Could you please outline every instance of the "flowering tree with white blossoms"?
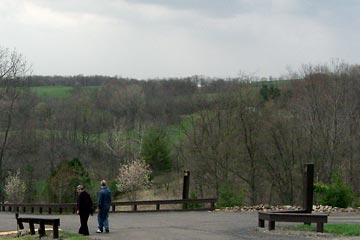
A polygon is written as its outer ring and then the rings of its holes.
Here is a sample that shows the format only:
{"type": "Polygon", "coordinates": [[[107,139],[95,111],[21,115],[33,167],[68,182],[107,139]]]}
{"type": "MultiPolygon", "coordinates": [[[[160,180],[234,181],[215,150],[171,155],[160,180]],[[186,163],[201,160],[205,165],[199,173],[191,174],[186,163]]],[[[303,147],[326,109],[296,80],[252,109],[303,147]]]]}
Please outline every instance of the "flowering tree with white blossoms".
{"type": "Polygon", "coordinates": [[[116,185],[119,191],[127,193],[130,200],[136,200],[137,195],[137,191],[144,187],[148,187],[151,185],[150,176],[152,172],[149,165],[142,159],[136,159],[131,162],[123,165],[119,168],[119,172],[117,178],[117,183],[116,185]]]}
{"type": "Polygon", "coordinates": [[[26,189],[26,185],[24,181],[21,180],[20,176],[20,172],[19,170],[13,174],[11,174],[6,178],[5,183],[5,192],[7,201],[11,203],[21,203],[24,199],[26,189]]]}

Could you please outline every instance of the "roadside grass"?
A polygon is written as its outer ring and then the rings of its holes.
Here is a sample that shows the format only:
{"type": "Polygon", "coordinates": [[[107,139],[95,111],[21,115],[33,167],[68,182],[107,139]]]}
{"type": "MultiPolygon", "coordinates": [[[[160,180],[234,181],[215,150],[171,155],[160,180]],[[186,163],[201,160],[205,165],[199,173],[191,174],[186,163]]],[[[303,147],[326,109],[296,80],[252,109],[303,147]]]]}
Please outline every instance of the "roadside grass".
{"type": "MultiPolygon", "coordinates": [[[[87,237],[74,233],[67,232],[63,231],[59,231],[59,239],[78,240],[87,240],[91,238],[87,237]]],[[[17,237],[16,235],[12,235],[4,236],[0,237],[1,239],[5,239],[9,240],[11,239],[26,240],[30,240],[39,239],[39,235],[37,234],[33,235],[28,235],[17,237]]],[[[47,236],[42,237],[41,239],[52,239],[52,235],[51,230],[48,234],[47,232],[47,236]]]]}
{"type": "MultiPolygon", "coordinates": [[[[360,236],[360,224],[324,224],[324,233],[329,233],[346,236],[360,236]]],[[[314,225],[310,226],[308,225],[298,225],[300,226],[295,226],[289,227],[290,230],[305,231],[316,231],[316,226],[314,225]]]]}

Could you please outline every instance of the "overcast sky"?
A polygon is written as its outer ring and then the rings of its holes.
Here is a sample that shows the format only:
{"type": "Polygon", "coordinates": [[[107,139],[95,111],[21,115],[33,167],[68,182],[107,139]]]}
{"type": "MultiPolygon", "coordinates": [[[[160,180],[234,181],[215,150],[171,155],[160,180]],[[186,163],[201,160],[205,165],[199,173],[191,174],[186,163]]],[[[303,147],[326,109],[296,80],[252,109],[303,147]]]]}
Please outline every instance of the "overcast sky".
{"type": "Polygon", "coordinates": [[[34,75],[115,75],[140,79],[205,75],[211,77],[237,77],[240,72],[252,74],[263,77],[276,77],[287,73],[288,68],[296,70],[303,64],[320,64],[329,62],[333,59],[339,59],[351,64],[360,64],[360,0],[100,0],[0,0],[0,46],[13,49],[23,54],[32,66],[34,75]]]}

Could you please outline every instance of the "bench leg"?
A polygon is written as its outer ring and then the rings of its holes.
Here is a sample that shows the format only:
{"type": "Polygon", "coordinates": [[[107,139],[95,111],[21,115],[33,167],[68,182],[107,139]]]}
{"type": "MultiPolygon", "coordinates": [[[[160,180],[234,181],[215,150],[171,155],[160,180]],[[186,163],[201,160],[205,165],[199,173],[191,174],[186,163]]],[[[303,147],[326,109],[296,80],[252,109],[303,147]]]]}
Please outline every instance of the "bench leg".
{"type": "Polygon", "coordinates": [[[265,220],[263,219],[259,219],[258,222],[258,226],[262,228],[266,227],[265,226],[265,220]]]}
{"type": "Polygon", "coordinates": [[[42,222],[40,222],[38,232],[40,237],[45,236],[45,224],[42,222]]]}
{"type": "Polygon", "coordinates": [[[269,231],[276,229],[275,228],[275,221],[269,221],[269,226],[268,227],[269,231]]]}
{"type": "Polygon", "coordinates": [[[322,222],[318,222],[317,225],[317,232],[321,232],[322,234],[323,230],[323,223],[322,222]]]}
{"type": "Polygon", "coordinates": [[[58,223],[54,223],[53,226],[53,238],[55,239],[59,238],[59,234],[58,229],[59,226],[58,223]]]}
{"type": "Polygon", "coordinates": [[[29,221],[30,234],[33,235],[35,235],[35,231],[34,224],[32,221],[29,221]]]}
{"type": "Polygon", "coordinates": [[[23,223],[19,220],[17,220],[17,221],[19,228],[20,229],[24,229],[23,223]]]}

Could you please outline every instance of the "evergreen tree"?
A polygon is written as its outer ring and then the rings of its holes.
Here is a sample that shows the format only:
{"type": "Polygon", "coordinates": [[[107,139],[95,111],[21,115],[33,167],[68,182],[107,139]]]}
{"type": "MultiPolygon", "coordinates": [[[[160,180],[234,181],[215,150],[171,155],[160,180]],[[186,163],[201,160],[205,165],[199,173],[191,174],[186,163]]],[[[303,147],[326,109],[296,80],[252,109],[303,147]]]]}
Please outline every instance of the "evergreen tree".
{"type": "Polygon", "coordinates": [[[76,186],[80,184],[87,186],[90,184],[90,179],[87,172],[84,168],[79,159],[75,158],[69,161],[64,161],[59,164],[53,173],[48,180],[49,188],[49,192],[51,197],[50,201],[60,203],[70,202],[74,202],[76,199],[76,186]]]}
{"type": "Polygon", "coordinates": [[[156,127],[151,127],[153,128],[148,129],[143,140],[142,150],[141,154],[143,158],[150,166],[153,170],[158,171],[166,171],[171,169],[171,165],[170,152],[168,135],[164,129],[156,127]]]}

